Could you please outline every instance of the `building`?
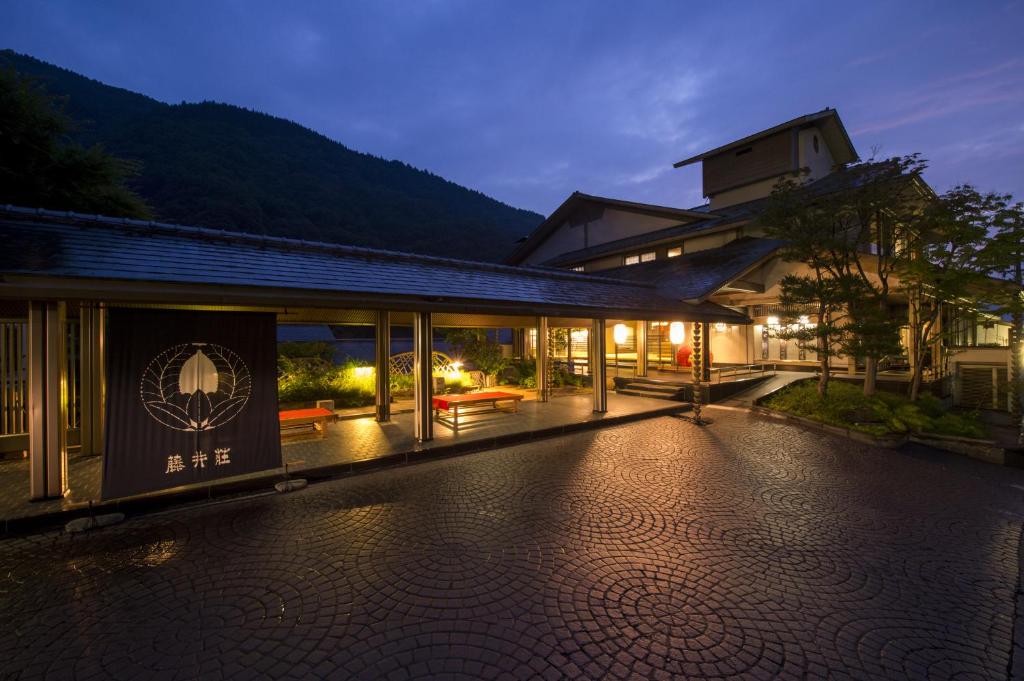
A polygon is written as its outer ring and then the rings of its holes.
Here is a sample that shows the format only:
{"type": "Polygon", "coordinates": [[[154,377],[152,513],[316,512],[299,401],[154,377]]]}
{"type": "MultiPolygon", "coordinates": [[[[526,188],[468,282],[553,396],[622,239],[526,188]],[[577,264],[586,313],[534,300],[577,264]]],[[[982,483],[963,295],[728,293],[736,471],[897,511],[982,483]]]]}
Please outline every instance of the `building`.
{"type": "MultiPolygon", "coordinates": [[[[718,323],[708,337],[715,367],[768,363],[791,369],[814,369],[816,353],[802,350],[772,333],[780,324],[779,283],[785,275],[803,270],[800,264],[784,262],[778,254],[783,243],[766,237],[755,221],[779,179],[800,176],[810,192],[825,194],[845,188],[849,179],[844,170],[859,157],[836,110],[827,109],[797,118],[677,162],[675,167],[701,163],[705,205],[689,208],[666,207],[574,193],[516,247],[505,261],[510,264],[559,268],[637,282],[655,283],[660,290],[695,304],[713,302],[748,315],[752,325],[718,323]]],[[[955,304],[944,309],[942,322],[949,331],[933,349],[930,378],[940,392],[949,394],[957,404],[1008,409],[1009,325],[1003,320],[983,312],[966,316],[955,304]]],[[[648,364],[662,370],[688,370],[669,346],[661,343],[660,325],[646,331],[648,364]]],[[[882,374],[882,380],[897,385],[906,381],[905,358],[893,357],[882,374]]],[[[839,358],[843,374],[857,375],[857,358],[839,358]]],[[[907,316],[906,306],[896,306],[892,314],[907,316]]]]}
{"type": "MultiPolygon", "coordinates": [[[[777,180],[802,172],[814,192],[839,190],[857,154],[836,111],[826,108],[678,162],[702,164],[706,206],[674,208],[574,193],[498,265],[157,223],[0,206],[0,240],[6,248],[0,267],[0,456],[25,458],[0,463],[0,503],[83,504],[213,485],[291,465],[351,466],[390,452],[416,453],[437,439],[458,443],[499,437],[515,431],[566,426],[612,414],[646,413],[656,401],[627,395],[637,381],[655,394],[706,395],[693,381],[731,389],[772,367],[813,370],[816,358],[775,335],[780,322],[779,281],[803,266],[780,259],[781,242],[764,237],[754,221],[777,180]],[[518,391],[519,416],[502,413],[476,431],[450,430],[442,413],[458,400],[434,400],[438,382],[454,365],[437,362],[434,328],[511,329],[509,353],[535,372],[535,387],[518,391]],[[299,333],[296,326],[361,326],[357,335],[375,344],[373,367],[359,368],[372,385],[369,410],[338,421],[334,403],[282,405],[279,400],[279,339],[331,339],[333,332],[299,333]],[[311,427],[315,440],[281,443],[281,429],[292,423],[311,427]],[[393,401],[395,372],[408,370],[406,404],[393,401]],[[554,375],[590,386],[555,398],[554,375]],[[411,353],[396,362],[391,330],[411,340],[411,353]]],[[[950,304],[942,322],[955,332],[934,349],[931,386],[959,403],[1006,408],[1007,326],[998,319],[961,316],[950,304]]],[[[896,357],[882,377],[897,388],[907,381],[896,357]]],[[[859,365],[850,357],[843,373],[855,380],[859,365]]]]}

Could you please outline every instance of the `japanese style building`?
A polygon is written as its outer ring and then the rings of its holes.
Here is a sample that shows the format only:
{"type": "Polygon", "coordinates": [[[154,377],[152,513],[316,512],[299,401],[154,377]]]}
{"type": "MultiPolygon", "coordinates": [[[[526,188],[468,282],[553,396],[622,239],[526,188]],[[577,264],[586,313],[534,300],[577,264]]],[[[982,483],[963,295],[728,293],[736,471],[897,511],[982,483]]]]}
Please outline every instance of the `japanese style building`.
{"type": "MultiPolygon", "coordinates": [[[[771,363],[782,369],[813,370],[817,355],[775,335],[784,314],[779,302],[781,278],[807,270],[801,264],[785,262],[778,254],[783,242],[767,238],[756,220],[776,183],[783,178],[801,178],[809,193],[825,195],[843,189],[852,181],[845,168],[859,157],[835,109],[826,109],[791,120],[680,161],[674,167],[702,164],[704,205],[685,209],[645,204],[574,193],[510,254],[506,263],[559,268],[628,281],[654,283],[661,291],[692,304],[715,303],[748,315],[752,325],[716,323],[707,339],[715,367],[771,363]]],[[[940,324],[949,332],[933,345],[928,376],[957,403],[996,409],[1008,409],[1009,324],[997,317],[976,310],[967,316],[955,305],[944,306],[940,324]]],[[[671,347],[661,344],[660,326],[651,326],[646,333],[648,364],[668,371],[681,368],[671,347]]],[[[881,379],[896,382],[907,381],[906,357],[894,357],[887,363],[881,379]]],[[[858,358],[839,358],[844,374],[857,376],[858,358]]],[[[891,314],[907,318],[906,302],[893,308],[891,314]]]]}
{"type": "MultiPolygon", "coordinates": [[[[779,281],[802,266],[779,258],[780,242],[764,237],[754,221],[777,180],[802,172],[813,191],[832,192],[844,185],[843,167],[858,156],[836,112],[826,108],[678,162],[702,164],[706,205],[683,209],[574,193],[499,265],[175,225],[6,206],[0,209],[0,237],[6,252],[0,267],[0,455],[25,456],[0,471],[0,485],[23,499],[96,501],[206,484],[281,466],[360,461],[380,451],[426,446],[438,435],[456,440],[577,422],[610,412],[635,413],[658,401],[629,396],[634,379],[645,379],[654,392],[678,392],[695,377],[704,382],[742,380],[771,366],[811,370],[816,358],[773,334],[780,322],[779,281]],[[373,330],[375,404],[368,413],[347,415],[320,401],[286,411],[278,402],[274,360],[282,326],[359,326],[373,330]],[[459,432],[457,405],[452,430],[442,416],[458,399],[434,400],[438,366],[432,329],[445,327],[508,330],[508,354],[536,365],[535,389],[492,394],[485,412],[500,412],[500,419],[474,433],[459,432]],[[393,327],[411,328],[409,408],[397,409],[391,395],[395,365],[391,333],[393,327]],[[556,370],[588,375],[588,393],[555,398],[550,375],[556,370]],[[316,440],[281,445],[280,429],[291,422],[310,426],[316,440]],[[526,399],[515,416],[499,409],[498,401],[526,399]],[[706,338],[707,353],[694,338],[706,338]]],[[[952,376],[954,398],[1005,409],[1007,327],[996,319],[976,323],[973,317],[951,340],[955,354],[936,347],[932,377],[952,376]]],[[[951,306],[943,323],[961,324],[951,306]]],[[[857,360],[850,357],[846,373],[857,374],[857,360]]]]}

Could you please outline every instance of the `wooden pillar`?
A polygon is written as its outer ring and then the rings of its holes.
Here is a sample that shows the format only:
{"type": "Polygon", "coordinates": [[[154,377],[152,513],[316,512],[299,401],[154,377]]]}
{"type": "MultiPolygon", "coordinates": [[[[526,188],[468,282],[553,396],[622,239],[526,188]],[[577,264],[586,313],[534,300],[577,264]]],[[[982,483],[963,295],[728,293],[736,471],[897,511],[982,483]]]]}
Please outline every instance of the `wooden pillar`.
{"type": "Polygon", "coordinates": [[[593,412],[598,413],[603,413],[607,411],[606,357],[606,323],[604,319],[593,319],[590,335],[590,360],[593,389],[593,412]]]}
{"type": "Polygon", "coordinates": [[[426,442],[433,439],[432,396],[433,381],[432,370],[432,335],[431,314],[427,312],[415,312],[413,320],[414,384],[414,435],[418,442],[426,442]]]}
{"type": "Polygon", "coordinates": [[[549,333],[548,318],[542,316],[537,319],[536,367],[536,378],[537,402],[547,402],[550,396],[549,385],[549,346],[548,339],[549,333]]]}
{"type": "Polygon", "coordinates": [[[62,497],[67,488],[66,402],[65,394],[67,383],[65,349],[65,304],[61,302],[46,302],[32,301],[29,305],[28,329],[30,494],[33,500],[62,497]]]}
{"type": "Polygon", "coordinates": [[[86,303],[81,305],[79,312],[80,326],[80,437],[81,455],[101,455],[104,447],[103,434],[105,401],[105,336],[106,308],[86,303]]]}
{"type": "Polygon", "coordinates": [[[648,322],[644,320],[636,321],[635,334],[637,359],[636,366],[636,377],[646,377],[648,374],[648,345],[647,332],[648,322]]]}
{"type": "Polygon", "coordinates": [[[375,379],[376,384],[375,395],[375,414],[377,422],[386,422],[390,420],[391,412],[390,371],[390,348],[391,344],[390,329],[390,313],[386,311],[377,311],[375,323],[375,379]]]}

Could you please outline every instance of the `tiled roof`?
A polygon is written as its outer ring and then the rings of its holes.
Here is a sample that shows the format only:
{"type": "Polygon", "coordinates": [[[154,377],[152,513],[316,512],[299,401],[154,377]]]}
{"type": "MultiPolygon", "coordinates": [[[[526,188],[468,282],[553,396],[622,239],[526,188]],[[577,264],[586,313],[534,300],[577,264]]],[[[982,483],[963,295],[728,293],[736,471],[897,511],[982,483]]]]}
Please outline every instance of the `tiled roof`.
{"type": "Polygon", "coordinates": [[[198,285],[218,290],[228,287],[304,291],[352,296],[364,296],[369,308],[374,298],[436,304],[437,310],[454,301],[464,304],[507,304],[545,314],[549,310],[599,316],[628,312],[660,316],[669,313],[681,319],[721,317],[724,322],[743,316],[724,307],[700,308],[659,295],[651,284],[541,268],[524,268],[329,244],[132,220],[6,207],[0,208],[0,241],[5,247],[5,256],[0,263],[0,275],[38,275],[47,277],[198,285]]]}
{"type": "Polygon", "coordinates": [[[629,212],[684,221],[703,220],[708,217],[707,206],[696,209],[684,209],[590,195],[575,191],[516,247],[502,262],[510,264],[518,264],[525,258],[553,232],[582,206],[588,204],[611,207],[629,212]]]}
{"type": "Polygon", "coordinates": [[[787,130],[815,125],[821,126],[822,132],[828,140],[836,163],[846,164],[857,160],[858,155],[835,109],[826,108],[821,111],[801,116],[772,127],[690,157],[675,163],[673,167],[677,168],[694,163],[739,147],[748,145],[758,140],[787,130]]]}
{"type": "MultiPolygon", "coordinates": [[[[714,214],[706,219],[672,226],[564,253],[541,263],[548,267],[564,267],[585,262],[606,255],[640,249],[648,245],[689,236],[706,230],[740,224],[753,220],[766,205],[768,198],[764,197],[715,209],[714,214]]],[[[822,196],[859,185],[871,180],[877,174],[885,171],[888,163],[884,162],[862,163],[846,168],[841,168],[806,185],[804,189],[809,196],[822,196]]],[[[690,212],[700,211],[701,207],[697,207],[690,212]]]]}
{"type": "Polygon", "coordinates": [[[680,224],[624,238],[561,254],[544,262],[543,266],[560,267],[587,261],[601,256],[643,247],[647,245],[675,238],[679,238],[710,229],[746,222],[752,219],[764,204],[765,198],[716,210],[715,216],[695,222],[680,224]]]}
{"type": "Polygon", "coordinates": [[[658,260],[601,271],[602,275],[626,280],[653,282],[661,295],[686,300],[703,300],[730,282],[741,276],[779,250],[785,243],[779,240],[747,237],[734,240],[721,247],[703,250],[671,258],[658,260]]]}

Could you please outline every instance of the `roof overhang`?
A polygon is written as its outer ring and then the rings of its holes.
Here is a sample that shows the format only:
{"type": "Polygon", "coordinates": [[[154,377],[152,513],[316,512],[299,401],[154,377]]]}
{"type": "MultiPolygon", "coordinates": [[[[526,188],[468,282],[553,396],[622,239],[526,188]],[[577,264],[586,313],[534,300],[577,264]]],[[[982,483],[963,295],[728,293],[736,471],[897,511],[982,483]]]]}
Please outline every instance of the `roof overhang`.
{"type": "Polygon", "coordinates": [[[816,127],[820,130],[836,164],[844,164],[856,161],[859,157],[839,116],[835,109],[827,108],[819,112],[802,116],[726,144],[674,163],[673,167],[678,168],[751,144],[759,140],[790,129],[801,129],[809,127],[816,127]]]}
{"type": "Polygon", "coordinates": [[[27,300],[84,300],[120,303],[237,306],[275,308],[320,308],[381,309],[406,312],[476,313],[535,318],[539,316],[637,320],[665,320],[749,323],[749,319],[741,313],[716,304],[693,304],[682,301],[645,309],[542,304],[500,300],[393,295],[255,286],[231,286],[208,284],[6,274],[0,277],[0,298],[27,300]]]}

